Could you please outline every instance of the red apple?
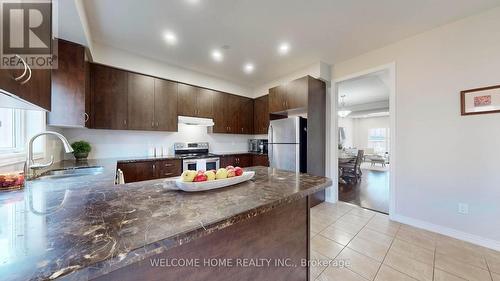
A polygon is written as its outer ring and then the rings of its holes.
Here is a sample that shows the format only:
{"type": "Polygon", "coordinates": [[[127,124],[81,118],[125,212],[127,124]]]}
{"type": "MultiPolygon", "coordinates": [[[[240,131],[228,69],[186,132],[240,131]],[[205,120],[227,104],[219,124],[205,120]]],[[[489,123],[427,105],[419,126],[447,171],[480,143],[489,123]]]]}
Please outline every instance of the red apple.
{"type": "Polygon", "coordinates": [[[226,167],[226,170],[233,169],[235,169],[233,168],[235,167],[230,165],[226,167]]]}
{"type": "Polygon", "coordinates": [[[202,182],[207,181],[208,177],[204,174],[203,173],[201,174],[198,173],[194,178],[193,182],[202,182]]]}
{"type": "Polygon", "coordinates": [[[227,177],[229,178],[234,177],[236,176],[235,169],[233,168],[231,169],[227,169],[227,177]]]}
{"type": "Polygon", "coordinates": [[[237,176],[241,176],[243,173],[243,169],[240,167],[236,167],[234,168],[235,172],[236,177],[237,176]]]}

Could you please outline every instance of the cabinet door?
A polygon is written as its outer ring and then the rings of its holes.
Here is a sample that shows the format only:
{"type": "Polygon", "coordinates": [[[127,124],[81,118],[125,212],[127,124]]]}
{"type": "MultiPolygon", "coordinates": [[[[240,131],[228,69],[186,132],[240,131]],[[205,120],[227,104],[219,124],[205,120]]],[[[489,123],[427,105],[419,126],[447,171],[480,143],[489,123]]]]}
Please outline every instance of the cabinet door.
{"type": "Polygon", "coordinates": [[[236,155],[236,165],[242,167],[242,168],[249,167],[253,166],[252,155],[250,154],[242,154],[240,155],[236,155]]]}
{"type": "Polygon", "coordinates": [[[178,84],[174,82],[169,81],[160,79],[155,79],[154,86],[155,86],[154,95],[154,115],[156,130],[165,131],[177,131],[178,129],[177,109],[178,99],[177,88],[178,84]]]}
{"type": "Polygon", "coordinates": [[[26,83],[22,85],[19,85],[18,92],[18,96],[25,100],[38,106],[49,111],[51,110],[51,69],[32,69],[31,72],[32,72],[31,79],[26,83]]]}
{"type": "Polygon", "coordinates": [[[269,95],[266,95],[255,99],[254,104],[254,133],[257,134],[266,134],[268,133],[269,121],[269,95]]]}
{"type": "Polygon", "coordinates": [[[0,68],[0,89],[1,89],[15,95],[19,95],[19,89],[20,83],[14,80],[15,77],[19,77],[23,72],[23,71],[16,69],[10,69],[0,68]]]}
{"type": "Polygon", "coordinates": [[[214,97],[216,92],[212,90],[206,89],[201,89],[201,88],[197,91],[196,106],[195,112],[197,117],[206,118],[213,118],[213,103],[214,97]]]}
{"type": "Polygon", "coordinates": [[[196,116],[196,101],[198,88],[193,86],[179,83],[178,86],[178,115],[183,116],[196,116]]]}
{"type": "Polygon", "coordinates": [[[100,129],[127,129],[127,99],[127,89],[128,85],[127,80],[127,72],[120,70],[100,65],[92,64],[91,67],[91,89],[91,98],[92,102],[91,113],[93,128],[100,129]]]}
{"type": "Polygon", "coordinates": [[[254,105],[253,104],[253,100],[248,98],[240,97],[239,123],[240,127],[240,132],[238,133],[245,134],[252,134],[253,132],[253,124],[254,114],[253,109],[254,105]]]}
{"type": "Polygon", "coordinates": [[[128,73],[128,129],[137,130],[155,130],[154,113],[154,78],[148,76],[132,73],[128,73]]]}
{"type": "Polygon", "coordinates": [[[262,166],[269,167],[269,163],[268,156],[266,155],[253,155],[252,164],[254,166],[262,166]]]}
{"type": "Polygon", "coordinates": [[[233,133],[237,134],[240,133],[239,125],[240,105],[240,100],[238,96],[228,94],[225,98],[224,116],[225,122],[226,120],[227,133],[233,133]]]}
{"type": "Polygon", "coordinates": [[[124,175],[125,183],[137,182],[142,181],[151,180],[157,178],[154,172],[155,168],[155,162],[151,161],[144,161],[146,162],[123,163],[118,163],[117,168],[121,170],[124,175]]]}
{"type": "Polygon", "coordinates": [[[182,172],[182,160],[178,160],[176,159],[174,160],[168,160],[156,161],[156,165],[155,169],[157,173],[155,178],[166,178],[171,177],[180,176],[182,172]]]}
{"type": "Polygon", "coordinates": [[[237,164],[236,157],[233,155],[225,155],[220,158],[220,167],[223,168],[224,168],[228,166],[237,166],[237,164]]]}
{"type": "Polygon", "coordinates": [[[269,111],[272,113],[281,112],[286,110],[287,109],[286,104],[286,85],[280,85],[269,90],[269,111]]]}
{"type": "Polygon", "coordinates": [[[287,85],[286,98],[286,102],[285,102],[287,109],[298,109],[307,107],[308,95],[308,76],[302,78],[294,80],[287,85]]]}
{"type": "Polygon", "coordinates": [[[70,42],[62,40],[57,40],[58,48],[58,68],[53,70],[51,74],[52,82],[51,112],[49,112],[47,121],[49,125],[58,126],[77,126],[81,127],[85,126],[85,59],[85,50],[83,46],[70,42]]]}
{"type": "Polygon", "coordinates": [[[212,128],[212,132],[215,133],[226,133],[228,132],[228,128],[227,123],[225,117],[225,113],[228,109],[225,109],[227,94],[220,92],[215,92],[213,96],[213,115],[214,125],[212,128]]]}

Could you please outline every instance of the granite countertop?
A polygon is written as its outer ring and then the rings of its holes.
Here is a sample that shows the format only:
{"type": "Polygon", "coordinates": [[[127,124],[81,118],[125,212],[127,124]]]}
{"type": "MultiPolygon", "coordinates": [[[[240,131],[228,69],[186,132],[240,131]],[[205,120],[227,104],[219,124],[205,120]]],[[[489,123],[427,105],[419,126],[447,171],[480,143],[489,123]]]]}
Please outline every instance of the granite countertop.
{"type": "Polygon", "coordinates": [[[77,164],[73,161],[64,161],[53,165],[52,169],[86,166],[103,166],[105,171],[101,174],[51,180],[47,179],[29,181],[24,190],[0,193],[0,272],[1,280],[48,280],[58,278],[65,280],[88,280],[165,251],[171,248],[217,231],[238,222],[266,212],[281,204],[293,201],[323,189],[331,185],[331,179],[303,174],[296,174],[263,167],[253,167],[244,170],[254,170],[256,174],[253,180],[230,187],[206,192],[190,193],[169,190],[164,187],[171,180],[165,179],[118,185],[114,185],[116,164],[120,159],[90,160],[77,164]]]}
{"type": "Polygon", "coordinates": [[[234,155],[250,154],[253,155],[267,155],[267,153],[251,152],[245,151],[241,151],[239,152],[214,152],[212,153],[219,156],[234,155]]]}

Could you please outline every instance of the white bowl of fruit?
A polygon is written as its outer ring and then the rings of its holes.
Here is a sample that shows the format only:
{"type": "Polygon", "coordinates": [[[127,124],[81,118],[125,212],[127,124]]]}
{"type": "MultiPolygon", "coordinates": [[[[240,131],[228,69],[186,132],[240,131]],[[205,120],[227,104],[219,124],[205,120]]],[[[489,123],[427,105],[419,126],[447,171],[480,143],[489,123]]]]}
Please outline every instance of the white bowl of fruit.
{"type": "Polygon", "coordinates": [[[190,192],[203,191],[215,189],[233,185],[252,179],[255,175],[255,171],[245,171],[239,167],[228,166],[225,168],[221,168],[217,170],[203,171],[196,171],[190,170],[184,171],[180,177],[175,182],[177,188],[184,191],[190,192]]]}

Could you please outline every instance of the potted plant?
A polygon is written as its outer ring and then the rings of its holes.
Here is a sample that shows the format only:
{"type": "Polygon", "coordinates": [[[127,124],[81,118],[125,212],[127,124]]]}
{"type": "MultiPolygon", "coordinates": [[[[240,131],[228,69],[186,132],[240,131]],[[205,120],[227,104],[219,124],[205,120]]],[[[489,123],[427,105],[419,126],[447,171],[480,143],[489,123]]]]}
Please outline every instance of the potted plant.
{"type": "Polygon", "coordinates": [[[91,150],[91,144],[85,141],[78,141],[72,143],[71,146],[74,149],[73,154],[77,161],[81,160],[85,160],[88,156],[88,155],[91,150]]]}

